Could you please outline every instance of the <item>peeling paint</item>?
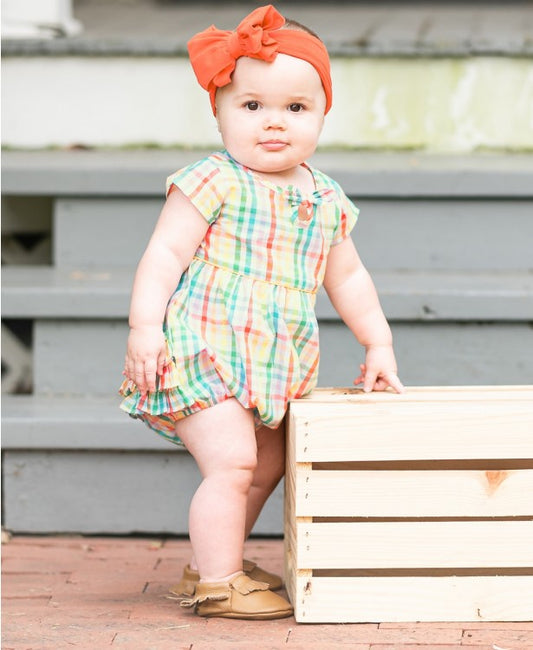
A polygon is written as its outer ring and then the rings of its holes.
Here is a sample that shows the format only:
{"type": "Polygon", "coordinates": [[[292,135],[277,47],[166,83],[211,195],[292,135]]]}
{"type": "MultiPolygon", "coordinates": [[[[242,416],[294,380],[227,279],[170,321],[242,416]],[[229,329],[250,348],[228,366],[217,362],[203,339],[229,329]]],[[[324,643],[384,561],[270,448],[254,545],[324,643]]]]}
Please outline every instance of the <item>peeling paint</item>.
{"type": "MultiPolygon", "coordinates": [[[[334,104],[325,121],[320,146],[360,149],[423,149],[434,152],[506,151],[533,151],[533,61],[525,57],[476,56],[472,57],[332,57],[334,104]]],[[[187,61],[180,58],[106,57],[92,59],[41,57],[10,57],[2,61],[3,87],[2,126],[4,147],[19,148],[63,147],[82,142],[91,147],[125,147],[153,143],[154,147],[219,147],[221,143],[204,91],[198,87],[187,61]],[[165,102],[154,102],[153,97],[163,93],[165,102]],[[116,79],[122,80],[117,93],[116,79]]]]}
{"type": "Polygon", "coordinates": [[[377,90],[372,106],[372,113],[374,117],[372,125],[374,129],[379,130],[386,129],[390,124],[390,119],[387,110],[387,106],[386,102],[388,93],[387,87],[383,86],[377,90]]]}

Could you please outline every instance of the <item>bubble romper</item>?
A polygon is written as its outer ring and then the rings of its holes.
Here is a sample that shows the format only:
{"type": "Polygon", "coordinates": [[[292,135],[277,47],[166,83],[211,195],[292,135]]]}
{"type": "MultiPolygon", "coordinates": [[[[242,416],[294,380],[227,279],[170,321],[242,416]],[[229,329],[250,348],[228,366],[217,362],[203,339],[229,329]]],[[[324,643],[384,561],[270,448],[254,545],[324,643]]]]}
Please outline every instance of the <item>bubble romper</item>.
{"type": "Polygon", "coordinates": [[[173,442],[181,444],[174,429],[177,420],[231,398],[236,398],[243,407],[253,409],[256,424],[276,428],[285,416],[288,400],[305,395],[316,386],[319,362],[318,327],[314,310],[316,294],[322,283],[329,249],[347,237],[357,220],[358,211],[337,183],[321,172],[304,163],[314,178],[315,192],[306,195],[294,186],[284,188],[274,184],[237,162],[224,149],[178,171],[167,180],[167,193],[174,184],[184,193],[209,224],[206,235],[168,303],[163,328],[166,339],[167,357],[163,374],[157,378],[156,390],[142,395],[132,380],[126,379],[119,390],[123,398],[121,408],[173,442]]]}

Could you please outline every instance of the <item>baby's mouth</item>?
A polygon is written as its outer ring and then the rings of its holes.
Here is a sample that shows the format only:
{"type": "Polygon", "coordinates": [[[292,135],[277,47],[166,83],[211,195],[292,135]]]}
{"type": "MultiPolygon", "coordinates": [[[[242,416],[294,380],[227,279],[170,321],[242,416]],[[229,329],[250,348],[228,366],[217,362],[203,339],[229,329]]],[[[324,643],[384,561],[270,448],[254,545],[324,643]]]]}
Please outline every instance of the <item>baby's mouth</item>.
{"type": "Polygon", "coordinates": [[[272,139],[273,140],[262,141],[260,144],[263,148],[269,151],[279,151],[286,147],[288,143],[284,141],[272,139]]]}

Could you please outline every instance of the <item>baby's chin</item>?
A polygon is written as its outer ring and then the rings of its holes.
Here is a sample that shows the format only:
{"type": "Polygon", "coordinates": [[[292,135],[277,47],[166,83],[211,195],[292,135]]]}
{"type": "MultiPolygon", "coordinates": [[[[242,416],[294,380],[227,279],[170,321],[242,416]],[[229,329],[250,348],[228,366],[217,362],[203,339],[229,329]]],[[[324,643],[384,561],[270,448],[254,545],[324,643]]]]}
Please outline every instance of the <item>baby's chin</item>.
{"type": "Polygon", "coordinates": [[[255,172],[263,174],[280,174],[291,171],[301,163],[297,162],[295,164],[292,160],[288,161],[281,151],[274,150],[270,151],[266,150],[262,151],[260,156],[241,156],[235,155],[228,149],[228,153],[239,163],[248,169],[255,172]]]}

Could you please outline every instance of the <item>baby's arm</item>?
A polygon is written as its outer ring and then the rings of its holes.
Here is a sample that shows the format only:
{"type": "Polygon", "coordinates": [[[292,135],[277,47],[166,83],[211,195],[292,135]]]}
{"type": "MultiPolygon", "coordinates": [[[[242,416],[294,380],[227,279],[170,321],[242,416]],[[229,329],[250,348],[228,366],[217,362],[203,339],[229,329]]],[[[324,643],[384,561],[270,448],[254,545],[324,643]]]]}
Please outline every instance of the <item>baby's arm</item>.
{"type": "Polygon", "coordinates": [[[130,331],[127,348],[124,374],[135,382],[141,393],[156,390],[156,374],[161,374],[164,366],[166,349],[162,326],[168,300],[175,289],[182,274],[186,270],[207,230],[209,224],[183,193],[176,187],[168,196],[152,236],[137,269],[132,294],[129,319],[130,331]]]}
{"type": "Polygon", "coordinates": [[[353,382],[357,384],[362,383],[366,393],[372,390],[384,390],[388,386],[401,393],[404,389],[397,375],[397,369],[392,344],[392,336],[390,328],[381,308],[375,287],[368,272],[362,263],[350,237],[346,237],[340,244],[332,247],[329,254],[324,282],[324,286],[333,305],[343,320],[366,350],[365,364],[361,364],[361,375],[353,382]]]}

